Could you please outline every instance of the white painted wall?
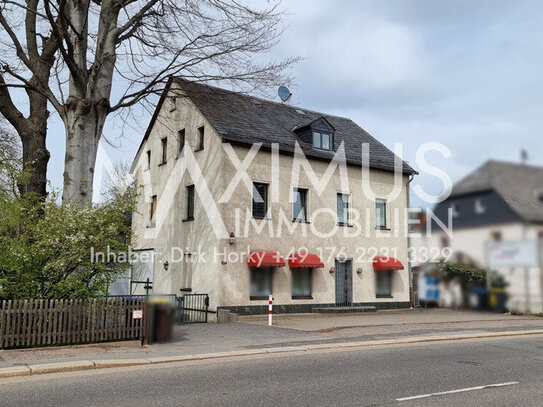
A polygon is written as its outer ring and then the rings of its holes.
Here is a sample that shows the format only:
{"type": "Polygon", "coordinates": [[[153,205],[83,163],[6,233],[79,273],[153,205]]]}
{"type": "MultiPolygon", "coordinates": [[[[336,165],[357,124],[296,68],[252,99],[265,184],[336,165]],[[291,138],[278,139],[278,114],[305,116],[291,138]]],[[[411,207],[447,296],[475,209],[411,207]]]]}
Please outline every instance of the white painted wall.
{"type": "MultiPolygon", "coordinates": [[[[136,160],[135,173],[137,181],[143,185],[145,177],[150,181],[149,187],[143,191],[138,203],[138,210],[133,216],[134,241],[133,246],[138,249],[152,249],[156,250],[154,292],[179,294],[186,265],[171,256],[171,247],[176,246],[195,253],[200,246],[207,252],[211,261],[193,264],[192,293],[209,293],[211,309],[222,306],[265,305],[266,301],[250,301],[249,296],[249,270],[245,258],[240,262],[228,261],[224,263],[213,261],[213,252],[246,252],[249,246],[252,250],[279,251],[285,255],[291,250],[306,247],[310,252],[320,254],[323,249],[325,267],[313,271],[313,300],[291,300],[291,275],[289,267],[277,268],[274,274],[274,294],[276,304],[331,303],[335,301],[335,276],[328,271],[334,266],[334,255],[327,252],[325,247],[344,248],[345,256],[353,259],[353,301],[358,302],[409,302],[407,250],[407,242],[403,212],[406,207],[406,176],[402,177],[402,191],[398,198],[388,202],[388,218],[391,231],[385,232],[375,230],[375,204],[363,194],[361,184],[362,176],[360,167],[348,166],[351,206],[363,213],[368,209],[371,215],[369,223],[362,219],[362,226],[369,236],[345,237],[344,232],[353,233],[355,228],[339,226],[336,235],[324,239],[313,236],[310,224],[298,224],[293,234],[284,232],[282,237],[276,237],[279,221],[279,208],[287,214],[289,226],[293,227],[290,179],[293,157],[288,155],[279,155],[280,174],[278,181],[279,199],[271,203],[270,219],[263,221],[274,230],[273,236],[269,236],[266,229],[260,233],[251,228],[247,237],[238,236],[233,245],[216,237],[205,211],[206,202],[202,202],[196,194],[194,221],[182,222],[186,212],[186,197],[185,186],[192,183],[191,176],[184,174],[174,194],[173,204],[166,214],[164,223],[155,238],[144,238],[149,225],[150,197],[156,193],[160,210],[171,173],[178,160],[177,131],[184,128],[192,149],[196,148],[196,128],[205,125],[205,149],[194,153],[216,203],[235,174],[235,169],[223,149],[219,135],[189,100],[178,98],[176,109],[172,111],[170,103],[164,103],[158,118],[136,160]],[[374,253],[363,255],[362,250],[386,248],[405,265],[405,270],[393,272],[393,299],[379,299],[375,298],[375,275],[371,261],[374,253]],[[166,164],[159,166],[161,138],[168,137],[168,159],[166,164]],[[146,152],[152,150],[151,168],[146,171],[146,152]],[[167,259],[170,268],[165,272],[163,264],[167,259]],[[307,236],[303,237],[302,227],[307,228],[307,236]]],[[[319,208],[328,208],[336,214],[336,193],[342,191],[337,169],[322,196],[318,196],[306,174],[302,171],[298,187],[309,188],[308,205],[309,216],[319,208]]],[[[235,208],[239,208],[243,214],[251,208],[251,191],[241,182],[229,202],[218,205],[228,232],[235,231],[235,208]]],[[[271,153],[261,150],[247,171],[253,181],[271,182],[271,153]]],[[[372,169],[370,184],[375,193],[384,198],[392,189],[393,173],[372,169]]],[[[323,214],[313,224],[319,231],[334,228],[336,219],[323,214]]],[[[319,179],[324,173],[329,163],[321,161],[309,160],[319,179]]],[[[233,149],[241,161],[248,152],[247,148],[237,146],[233,149]]],[[[283,223],[283,232],[287,231],[287,225],[283,223]]],[[[270,194],[274,186],[270,184],[270,194]]]]}

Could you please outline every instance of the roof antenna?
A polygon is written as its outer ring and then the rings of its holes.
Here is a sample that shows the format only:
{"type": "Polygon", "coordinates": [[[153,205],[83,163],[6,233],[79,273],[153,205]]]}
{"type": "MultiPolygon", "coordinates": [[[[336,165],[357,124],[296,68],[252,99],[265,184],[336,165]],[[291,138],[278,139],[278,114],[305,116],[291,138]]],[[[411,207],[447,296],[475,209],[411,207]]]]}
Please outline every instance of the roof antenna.
{"type": "Polygon", "coordinates": [[[525,166],[528,160],[528,154],[526,150],[525,149],[521,149],[521,164],[525,166]]]}
{"type": "Polygon", "coordinates": [[[292,94],[288,88],[284,86],[279,86],[278,90],[278,94],[283,103],[285,103],[289,101],[292,96],[292,94]]]}

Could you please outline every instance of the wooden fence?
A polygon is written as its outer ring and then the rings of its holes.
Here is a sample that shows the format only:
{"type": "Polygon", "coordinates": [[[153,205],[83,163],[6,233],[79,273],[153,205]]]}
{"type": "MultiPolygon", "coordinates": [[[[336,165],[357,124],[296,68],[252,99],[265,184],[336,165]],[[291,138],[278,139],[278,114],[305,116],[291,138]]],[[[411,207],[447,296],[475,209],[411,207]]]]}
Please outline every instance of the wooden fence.
{"type": "Polygon", "coordinates": [[[9,300],[0,302],[0,348],[12,348],[99,342],[134,339],[141,339],[143,334],[143,319],[133,319],[133,311],[143,310],[143,300],[139,298],[99,298],[95,299],[45,300],[9,300]]]}

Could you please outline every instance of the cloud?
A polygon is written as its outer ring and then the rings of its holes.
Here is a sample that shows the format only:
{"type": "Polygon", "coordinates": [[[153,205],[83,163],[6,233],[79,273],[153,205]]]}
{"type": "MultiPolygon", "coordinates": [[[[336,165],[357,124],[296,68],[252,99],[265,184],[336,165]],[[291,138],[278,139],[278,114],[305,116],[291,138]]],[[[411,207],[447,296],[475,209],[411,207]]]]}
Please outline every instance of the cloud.
{"type": "MultiPolygon", "coordinates": [[[[294,68],[293,104],[351,118],[390,148],[396,142],[404,142],[406,159],[413,163],[417,147],[426,141],[438,141],[448,146],[454,155],[446,161],[432,156],[432,163],[442,165],[455,181],[488,159],[518,160],[521,148],[528,149],[533,164],[543,165],[543,145],[540,141],[543,124],[543,82],[541,76],[543,59],[543,3],[536,1],[484,0],[390,0],[384,1],[284,0],[283,5],[289,13],[285,20],[288,28],[281,42],[266,58],[275,59],[291,56],[301,56],[306,58],[294,68]]],[[[123,143],[122,151],[112,154],[120,159],[131,160],[143,135],[133,131],[123,143]]],[[[51,146],[55,171],[61,185],[63,145],[51,146]]],[[[430,192],[439,189],[441,184],[423,173],[417,180],[430,192]]],[[[119,128],[109,121],[105,136],[114,141],[119,128]]],[[[114,151],[106,146],[109,153],[114,151]]]]}

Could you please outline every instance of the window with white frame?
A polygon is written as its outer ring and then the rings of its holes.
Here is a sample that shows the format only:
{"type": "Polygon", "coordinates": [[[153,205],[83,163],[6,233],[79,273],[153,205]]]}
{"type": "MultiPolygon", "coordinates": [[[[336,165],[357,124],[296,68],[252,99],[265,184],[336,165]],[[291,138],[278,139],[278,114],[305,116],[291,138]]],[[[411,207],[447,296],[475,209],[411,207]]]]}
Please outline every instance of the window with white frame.
{"type": "Polygon", "coordinates": [[[293,193],[293,221],[306,222],[307,220],[307,189],[299,188],[294,188],[293,193]]]}
{"type": "Polygon", "coordinates": [[[314,133],[313,131],[313,147],[318,149],[327,150],[331,150],[332,144],[332,138],[331,134],[327,133],[324,133],[315,131],[314,133]]]}
{"type": "Polygon", "coordinates": [[[268,207],[268,184],[257,182],[253,183],[252,208],[253,217],[259,219],[263,219],[267,217],[268,207]]]}
{"type": "Polygon", "coordinates": [[[337,213],[338,225],[349,225],[349,195],[342,193],[337,193],[337,213]]]}
{"type": "Polygon", "coordinates": [[[376,227],[382,229],[386,229],[387,227],[387,201],[384,199],[376,199],[375,203],[376,227]]]}

